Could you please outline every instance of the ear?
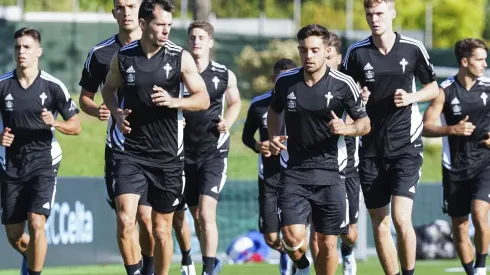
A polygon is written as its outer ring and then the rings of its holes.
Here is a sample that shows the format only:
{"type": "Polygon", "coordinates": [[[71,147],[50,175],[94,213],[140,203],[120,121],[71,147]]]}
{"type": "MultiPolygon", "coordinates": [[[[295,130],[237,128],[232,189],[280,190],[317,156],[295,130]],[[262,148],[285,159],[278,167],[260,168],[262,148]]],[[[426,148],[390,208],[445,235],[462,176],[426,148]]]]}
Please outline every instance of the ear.
{"type": "Polygon", "coordinates": [[[139,25],[143,32],[144,30],[145,32],[147,25],[146,21],[142,18],[140,18],[139,21],[139,25]]]}
{"type": "Polygon", "coordinates": [[[337,65],[340,65],[342,62],[342,54],[339,54],[337,57],[337,65]]]}
{"type": "Polygon", "coordinates": [[[394,20],[395,19],[397,14],[396,15],[396,11],[393,7],[392,12],[392,20],[394,20]]]}
{"type": "Polygon", "coordinates": [[[43,48],[39,47],[37,50],[36,56],[38,57],[38,58],[42,56],[43,52],[43,48]]]}
{"type": "Polygon", "coordinates": [[[210,38],[209,43],[209,48],[213,48],[214,46],[214,38],[210,38]]]}
{"type": "Polygon", "coordinates": [[[461,65],[466,68],[466,66],[467,68],[469,63],[467,58],[465,57],[464,56],[461,60],[461,65]]]}

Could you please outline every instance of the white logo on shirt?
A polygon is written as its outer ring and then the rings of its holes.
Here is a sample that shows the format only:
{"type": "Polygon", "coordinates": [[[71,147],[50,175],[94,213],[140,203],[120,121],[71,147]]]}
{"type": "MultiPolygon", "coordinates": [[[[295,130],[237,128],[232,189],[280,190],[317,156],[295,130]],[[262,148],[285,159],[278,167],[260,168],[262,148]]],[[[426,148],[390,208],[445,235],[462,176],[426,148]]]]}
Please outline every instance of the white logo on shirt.
{"type": "Polygon", "coordinates": [[[135,80],[135,71],[133,67],[131,65],[126,71],[127,75],[126,77],[126,81],[129,83],[133,83],[135,80]]]}
{"type": "Polygon", "coordinates": [[[173,69],[169,64],[168,62],[163,68],[166,72],[166,76],[167,80],[169,76],[169,72],[173,69]]]}
{"type": "Polygon", "coordinates": [[[13,98],[11,94],[8,94],[5,98],[5,105],[6,111],[13,111],[13,98]]]}
{"type": "Polygon", "coordinates": [[[327,107],[328,109],[330,101],[333,97],[333,96],[330,91],[325,95],[325,97],[327,100],[326,108],[327,107]]]}
{"type": "Polygon", "coordinates": [[[452,106],[453,114],[456,115],[461,115],[461,111],[462,109],[460,105],[459,106],[460,102],[456,96],[451,102],[452,106]]]}
{"type": "Polygon", "coordinates": [[[217,76],[214,76],[214,78],[212,80],[214,84],[215,88],[216,91],[218,87],[218,84],[220,81],[217,76]]]}
{"type": "Polygon", "coordinates": [[[400,62],[399,64],[403,67],[402,68],[403,73],[405,72],[405,68],[407,64],[408,66],[408,63],[404,57],[400,62]]]}
{"type": "Polygon", "coordinates": [[[43,92],[39,97],[41,98],[42,102],[42,106],[44,106],[45,100],[46,98],[47,100],[47,95],[43,92]]]}
{"type": "Polygon", "coordinates": [[[484,92],[483,91],[480,97],[482,98],[483,102],[483,104],[486,106],[487,99],[488,97],[486,93],[484,92]]]}
{"type": "Polygon", "coordinates": [[[374,74],[375,76],[373,69],[374,71],[374,69],[370,63],[367,63],[363,69],[364,69],[366,81],[371,82],[375,81],[374,80],[374,74]]]}

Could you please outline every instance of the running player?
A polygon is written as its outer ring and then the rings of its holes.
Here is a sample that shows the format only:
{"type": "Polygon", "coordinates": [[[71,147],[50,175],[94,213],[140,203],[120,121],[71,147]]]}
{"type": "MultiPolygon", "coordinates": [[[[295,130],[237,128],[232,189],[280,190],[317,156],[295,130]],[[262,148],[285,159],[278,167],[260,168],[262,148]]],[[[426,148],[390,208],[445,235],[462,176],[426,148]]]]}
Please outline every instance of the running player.
{"type": "MultiPolygon", "coordinates": [[[[173,252],[171,235],[173,214],[182,199],[183,187],[183,120],[182,110],[199,111],[209,107],[209,99],[205,85],[198,73],[192,57],[179,46],[168,40],[168,36],[171,29],[173,5],[168,0],[144,0],[141,4],[138,15],[140,26],[142,30],[142,38],[122,47],[113,57],[102,94],[107,107],[118,121],[112,138],[114,157],[116,161],[115,190],[119,239],[122,251],[131,257],[131,244],[130,239],[135,229],[134,225],[136,217],[137,206],[141,195],[148,189],[148,201],[152,207],[152,228],[155,240],[154,255],[155,275],[168,274],[173,252]],[[187,87],[192,96],[182,99],[183,85],[187,87]],[[115,92],[120,88],[118,100],[114,99],[115,92]]],[[[126,266],[127,274],[140,274],[139,267],[135,258],[131,258],[126,266]]]]}
{"type": "MultiPolygon", "coordinates": [[[[277,214],[277,185],[279,181],[280,167],[279,156],[271,155],[269,148],[269,138],[267,124],[267,113],[272,97],[272,89],[264,94],[256,97],[251,101],[246,120],[244,126],[242,136],[242,140],[245,145],[255,152],[259,154],[258,173],[259,199],[259,229],[269,247],[278,251],[281,253],[280,262],[280,270],[282,275],[290,274],[288,267],[289,257],[282,247],[279,234],[280,232],[279,222],[277,214]],[[259,142],[254,137],[258,129],[259,135],[259,142]]],[[[280,73],[297,67],[293,60],[287,59],[280,59],[275,64],[273,70],[272,81],[275,82],[280,73]]]]}
{"type": "Polygon", "coordinates": [[[396,13],[394,0],[364,0],[364,8],[367,22],[372,32],[372,36],[351,46],[348,50],[342,65],[342,70],[372,93],[366,106],[371,122],[372,132],[363,138],[359,152],[360,157],[359,172],[365,203],[371,217],[377,253],[385,274],[398,274],[398,255],[390,232],[390,201],[393,221],[396,228],[399,257],[403,275],[414,275],[415,265],[416,238],[411,219],[413,202],[420,176],[423,159],[423,148],[421,134],[423,128],[422,119],[417,103],[433,99],[438,93],[436,78],[428,53],[422,43],[394,32],[392,26],[396,13]],[[423,88],[416,92],[415,77],[423,84],[423,88]]]}
{"type": "Polygon", "coordinates": [[[318,274],[334,275],[338,265],[337,246],[337,235],[348,233],[348,218],[345,185],[345,170],[347,163],[347,153],[344,136],[359,136],[370,132],[369,121],[357,86],[351,78],[326,66],[325,62],[330,53],[329,43],[330,33],[321,25],[308,25],[298,32],[299,51],[302,67],[282,73],[277,80],[268,114],[268,126],[271,153],[275,155],[281,153],[281,163],[285,169],[281,173],[280,181],[277,188],[278,196],[278,214],[283,236],[283,246],[297,266],[297,275],[310,274],[310,262],[305,255],[307,244],[304,240],[306,233],[306,225],[311,214],[318,240],[319,251],[315,264],[315,269],[318,274]],[[348,114],[353,120],[353,124],[346,125],[344,121],[348,114]],[[285,125],[286,136],[280,134],[285,125]],[[287,145],[282,143],[287,140],[287,145]]]}
{"type": "Polygon", "coordinates": [[[39,69],[39,59],[44,51],[41,47],[41,34],[33,28],[23,28],[16,31],[14,35],[14,55],[16,63],[16,69],[0,77],[0,123],[2,130],[1,134],[0,161],[1,166],[0,174],[2,221],[5,227],[8,240],[12,247],[23,255],[24,259],[23,268],[20,274],[36,275],[41,274],[47,251],[47,244],[45,232],[45,223],[50,214],[55,198],[57,173],[62,156],[61,148],[55,138],[55,130],[67,135],[78,135],[81,130],[80,123],[77,115],[78,109],[74,101],[70,97],[65,85],[58,79],[39,69]],[[59,112],[65,121],[57,121],[56,117],[59,112]],[[29,235],[25,234],[26,220],[29,235]]]}
{"type": "Polygon", "coordinates": [[[458,41],[455,45],[455,53],[459,66],[458,74],[449,78],[440,84],[440,93],[431,103],[424,115],[424,128],[423,135],[429,137],[443,137],[443,157],[442,161],[443,171],[444,210],[452,219],[453,240],[466,274],[486,275],[486,259],[490,235],[488,221],[490,185],[490,103],[488,99],[490,95],[490,79],[483,76],[487,65],[486,61],[488,48],[483,40],[469,38],[458,41]],[[468,214],[472,214],[472,220],[475,226],[475,235],[474,242],[476,250],[476,260],[473,268],[474,257],[472,244],[468,233],[469,229],[468,214]],[[441,117],[441,126],[436,125],[436,120],[441,117]]]}

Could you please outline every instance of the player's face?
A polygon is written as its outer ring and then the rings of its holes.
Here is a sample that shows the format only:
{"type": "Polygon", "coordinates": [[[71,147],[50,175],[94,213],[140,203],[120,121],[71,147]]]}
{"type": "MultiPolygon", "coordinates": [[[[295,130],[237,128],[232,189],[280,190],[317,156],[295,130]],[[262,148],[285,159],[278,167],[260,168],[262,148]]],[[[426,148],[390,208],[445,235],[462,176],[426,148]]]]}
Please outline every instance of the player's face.
{"type": "Polygon", "coordinates": [[[163,47],[167,41],[171,29],[172,23],[172,18],[173,18],[171,13],[164,10],[160,7],[156,5],[154,12],[154,19],[147,23],[144,19],[140,19],[140,25],[145,35],[150,42],[156,47],[163,47]]]}
{"type": "Polygon", "coordinates": [[[484,75],[487,64],[486,60],[487,56],[487,52],[483,49],[482,48],[478,48],[473,50],[473,53],[471,57],[466,61],[469,72],[475,76],[480,77],[484,75]]]}
{"type": "Polygon", "coordinates": [[[335,47],[329,47],[330,49],[330,53],[326,58],[326,62],[327,66],[336,70],[338,69],[338,67],[341,63],[342,59],[342,55],[338,52],[337,51],[335,47]]]}
{"type": "Polygon", "coordinates": [[[380,36],[388,30],[392,30],[392,22],[396,15],[396,12],[392,5],[385,2],[381,2],[376,4],[369,8],[365,8],[365,14],[367,22],[371,30],[373,35],[380,36]]]}
{"type": "Polygon", "coordinates": [[[298,46],[300,58],[301,63],[305,71],[311,74],[317,72],[325,64],[326,56],[330,54],[330,50],[325,45],[321,37],[317,36],[312,36],[300,41],[298,46]]]}
{"type": "Polygon", "coordinates": [[[212,48],[214,44],[214,40],[210,36],[204,29],[199,28],[195,28],[190,31],[188,38],[187,44],[193,56],[196,57],[208,56],[210,51],[210,48],[212,48]]]}
{"type": "Polygon", "coordinates": [[[42,49],[37,41],[30,36],[26,35],[15,39],[14,44],[14,50],[15,60],[17,64],[20,68],[30,68],[34,64],[36,64],[39,58],[42,54],[42,49]]]}
{"type": "Polygon", "coordinates": [[[140,5],[140,0],[115,0],[115,8],[112,10],[113,16],[116,20],[120,28],[126,31],[131,31],[139,28],[138,19],[138,13],[140,5]]]}

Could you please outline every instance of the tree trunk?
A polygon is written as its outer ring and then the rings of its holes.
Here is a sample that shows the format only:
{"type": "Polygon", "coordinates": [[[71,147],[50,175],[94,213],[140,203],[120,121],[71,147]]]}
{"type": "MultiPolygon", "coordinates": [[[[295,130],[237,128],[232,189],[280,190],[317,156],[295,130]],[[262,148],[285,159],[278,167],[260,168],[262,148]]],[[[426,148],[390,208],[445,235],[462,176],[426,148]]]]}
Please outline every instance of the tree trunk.
{"type": "Polygon", "coordinates": [[[211,0],[194,0],[193,11],[193,19],[196,20],[203,20],[208,21],[209,19],[209,15],[211,11],[211,0]]]}

